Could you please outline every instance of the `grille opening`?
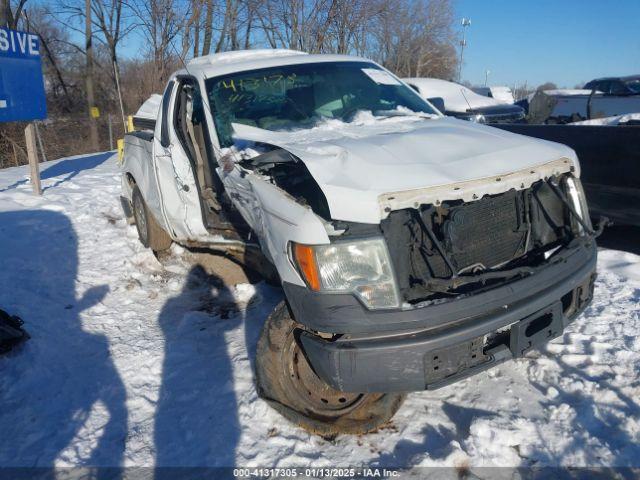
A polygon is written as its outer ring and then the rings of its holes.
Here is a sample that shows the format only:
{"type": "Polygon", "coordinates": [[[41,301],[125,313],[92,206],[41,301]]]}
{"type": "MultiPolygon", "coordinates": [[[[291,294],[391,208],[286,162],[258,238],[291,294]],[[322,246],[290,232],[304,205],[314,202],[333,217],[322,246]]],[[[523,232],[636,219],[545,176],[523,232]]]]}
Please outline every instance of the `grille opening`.
{"type": "Polygon", "coordinates": [[[540,180],[527,189],[517,191],[513,189],[497,195],[487,195],[472,202],[445,201],[437,205],[423,205],[416,208],[393,211],[380,225],[387,243],[400,290],[406,302],[416,304],[427,301],[444,300],[464,294],[473,294],[530,274],[531,268],[545,263],[545,252],[568,243],[573,237],[568,210],[546,181],[540,180]]]}

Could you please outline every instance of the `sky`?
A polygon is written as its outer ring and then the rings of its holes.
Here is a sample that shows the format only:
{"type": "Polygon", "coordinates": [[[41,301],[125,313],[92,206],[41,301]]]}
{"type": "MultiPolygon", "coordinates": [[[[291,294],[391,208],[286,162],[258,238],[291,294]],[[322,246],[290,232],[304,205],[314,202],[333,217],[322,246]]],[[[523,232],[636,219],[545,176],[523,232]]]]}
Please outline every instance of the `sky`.
{"type": "Polygon", "coordinates": [[[597,77],[633,74],[640,74],[640,0],[510,0],[455,0],[457,21],[456,28],[461,29],[460,23],[463,17],[471,18],[471,25],[466,28],[467,45],[464,50],[464,59],[461,79],[476,85],[483,85],[485,81],[485,71],[489,70],[488,84],[513,86],[527,82],[529,86],[551,81],[561,87],[574,87],[597,77]]]}
{"type": "MultiPolygon", "coordinates": [[[[455,28],[461,31],[461,18],[471,18],[471,25],[466,28],[466,41],[461,80],[482,86],[485,81],[485,72],[489,70],[488,85],[522,86],[526,82],[530,88],[549,81],[560,87],[573,88],[597,77],[636,74],[640,74],[640,0],[509,0],[453,0],[456,19],[455,28]]],[[[132,34],[123,41],[121,55],[126,57],[135,56],[144,43],[139,35],[132,34]]]]}

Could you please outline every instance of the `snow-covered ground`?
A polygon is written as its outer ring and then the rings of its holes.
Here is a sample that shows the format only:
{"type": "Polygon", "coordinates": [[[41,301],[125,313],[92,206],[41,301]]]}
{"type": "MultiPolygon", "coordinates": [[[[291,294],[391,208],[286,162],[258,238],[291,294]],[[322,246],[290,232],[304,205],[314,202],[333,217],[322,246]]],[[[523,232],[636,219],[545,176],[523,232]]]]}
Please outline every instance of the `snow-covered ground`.
{"type": "Polygon", "coordinates": [[[602,249],[594,303],[562,336],[540,351],[439,391],[412,393],[388,427],[364,437],[340,436],[329,442],[286,422],[255,394],[251,364],[263,318],[281,299],[280,291],[263,283],[227,285],[193,265],[189,253],[174,245],[173,256],[163,265],[138,243],[134,227],[126,224],[118,203],[119,183],[115,158],[108,153],[42,164],[43,197],[33,196],[24,166],[0,171],[0,307],[23,318],[32,339],[0,360],[0,466],[127,465],[348,466],[366,464],[401,467],[416,466],[640,465],[640,257],[631,254],[602,249]]]}

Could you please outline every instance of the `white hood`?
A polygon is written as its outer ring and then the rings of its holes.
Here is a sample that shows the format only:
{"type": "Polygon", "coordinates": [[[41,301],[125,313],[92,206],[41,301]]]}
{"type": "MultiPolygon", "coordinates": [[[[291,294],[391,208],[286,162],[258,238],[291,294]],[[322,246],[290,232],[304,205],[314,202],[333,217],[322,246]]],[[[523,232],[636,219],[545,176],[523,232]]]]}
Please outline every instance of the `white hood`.
{"type": "Polygon", "coordinates": [[[450,200],[457,198],[472,199],[476,194],[496,193],[513,188],[525,188],[538,179],[551,174],[549,169],[531,169],[553,163],[553,173],[567,171],[573,166],[577,169],[575,153],[566,146],[514,134],[494,128],[445,117],[428,119],[414,116],[373,119],[362,112],[352,123],[330,120],[313,129],[288,132],[274,132],[234,123],[235,139],[268,143],[286,149],[304,162],[326,196],[333,219],[366,223],[378,223],[393,209],[413,206],[413,202],[430,203],[435,199],[450,200]],[[506,179],[515,172],[523,173],[512,178],[506,179]],[[434,192],[447,197],[434,197],[434,192]]]}

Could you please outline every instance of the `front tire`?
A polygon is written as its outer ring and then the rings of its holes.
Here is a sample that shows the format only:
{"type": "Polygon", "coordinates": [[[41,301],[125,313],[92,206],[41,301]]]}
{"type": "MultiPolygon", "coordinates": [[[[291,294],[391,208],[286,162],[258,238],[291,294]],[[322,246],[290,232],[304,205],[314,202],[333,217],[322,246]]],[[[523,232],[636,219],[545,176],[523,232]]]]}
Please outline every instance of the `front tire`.
{"type": "Polygon", "coordinates": [[[285,302],[281,302],[266,321],[257,348],[256,373],[259,394],[275,409],[287,419],[314,433],[327,437],[342,433],[351,434],[364,434],[375,430],[391,419],[403,402],[405,395],[397,394],[363,393],[346,393],[334,389],[317,376],[309,364],[296,339],[301,326],[294,321],[285,302]]]}
{"type": "Polygon", "coordinates": [[[164,252],[170,248],[172,241],[170,237],[160,225],[149,211],[139,189],[136,184],[133,189],[132,196],[132,208],[137,231],[141,243],[146,247],[150,248],[155,252],[164,252]]]}

